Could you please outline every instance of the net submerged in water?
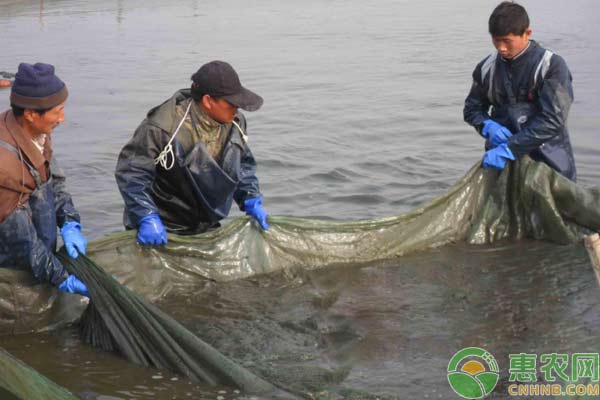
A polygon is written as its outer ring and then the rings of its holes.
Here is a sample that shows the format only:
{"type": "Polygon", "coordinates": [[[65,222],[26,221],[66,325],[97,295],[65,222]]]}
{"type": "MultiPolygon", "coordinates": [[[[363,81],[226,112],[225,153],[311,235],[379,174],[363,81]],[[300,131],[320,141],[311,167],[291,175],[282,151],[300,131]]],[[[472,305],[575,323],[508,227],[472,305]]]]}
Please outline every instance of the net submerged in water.
{"type": "Polygon", "coordinates": [[[0,399],[5,400],[75,400],[78,399],[65,389],[59,386],[0,348],[0,399]]]}
{"type": "Polygon", "coordinates": [[[90,293],[90,303],[81,320],[83,337],[86,342],[108,351],[117,351],[128,360],[141,365],[167,369],[190,378],[194,381],[210,385],[226,385],[236,387],[253,394],[267,394],[279,398],[293,398],[277,388],[226,357],[192,333],[176,321],[117,281],[85,256],[81,255],[76,259],[69,258],[64,248],[57,255],[69,273],[75,275],[85,283],[90,293]]]}
{"type": "Polygon", "coordinates": [[[445,194],[408,213],[384,219],[348,222],[288,217],[270,217],[271,228],[264,234],[246,218],[235,219],[221,229],[195,236],[182,236],[170,235],[168,245],[160,249],[144,249],[135,243],[135,232],[125,232],[109,236],[90,245],[90,256],[129,285],[147,295],[156,295],[151,285],[144,284],[140,279],[151,279],[156,288],[165,288],[174,282],[198,276],[219,281],[229,281],[259,274],[292,269],[312,269],[330,265],[367,264],[455,242],[478,244],[492,243],[499,240],[531,238],[563,244],[580,242],[583,234],[589,230],[600,230],[600,190],[593,188],[583,188],[565,178],[547,166],[525,157],[518,162],[513,162],[502,172],[480,168],[478,163],[445,194]]]}
{"type": "MultiPolygon", "coordinates": [[[[511,164],[503,172],[481,169],[477,164],[445,194],[408,213],[386,219],[348,222],[286,217],[271,217],[271,230],[264,233],[257,229],[248,218],[240,217],[217,230],[194,236],[170,235],[168,245],[162,248],[144,248],[136,243],[134,231],[115,233],[89,244],[88,254],[97,264],[135,292],[152,301],[168,293],[174,285],[187,282],[195,277],[221,281],[228,281],[271,272],[299,269],[313,269],[329,265],[366,264],[456,242],[483,244],[505,239],[533,238],[558,243],[577,243],[588,230],[600,231],[600,190],[593,188],[583,188],[563,177],[547,166],[526,157],[511,164]]],[[[2,268],[0,272],[0,297],[4,300],[0,305],[0,335],[48,330],[74,320],[83,310],[77,299],[66,299],[44,284],[36,284],[27,272],[2,268]]]]}
{"type": "MultiPolygon", "coordinates": [[[[369,264],[382,259],[389,259],[454,242],[481,244],[506,239],[534,238],[560,243],[576,243],[589,230],[600,230],[600,191],[583,188],[569,181],[543,164],[525,158],[501,172],[474,167],[444,195],[407,214],[379,220],[345,222],[296,218],[274,217],[270,219],[271,229],[265,233],[261,232],[246,218],[238,218],[219,230],[191,237],[170,236],[170,244],[163,248],[143,248],[135,243],[135,232],[118,233],[92,243],[88,254],[109,273],[147,299],[155,299],[167,293],[171,288],[195,277],[220,281],[228,281],[265,273],[317,268],[330,265],[369,264]]],[[[98,274],[85,278],[87,267],[76,267],[72,271],[88,284],[98,308],[87,312],[83,322],[89,326],[101,326],[101,320],[112,334],[103,335],[101,329],[87,329],[87,340],[106,349],[116,349],[130,359],[145,365],[155,365],[171,369],[205,382],[220,382],[241,387],[250,392],[274,390],[273,386],[231,362],[197,339],[192,338],[174,321],[124,288],[117,288],[109,275],[104,276],[92,266],[87,272],[98,274]],[[95,293],[93,279],[102,291],[100,297],[95,293]],[[172,348],[172,337],[184,342],[172,348]],[[154,340],[162,342],[153,354],[154,340]],[[136,324],[147,328],[137,332],[136,324]],[[127,311],[113,311],[122,307],[127,311]]],[[[14,299],[21,302],[15,309],[28,307],[27,301],[15,298],[8,278],[0,289],[7,293],[8,304],[14,299]]],[[[31,326],[31,330],[48,329],[49,323],[44,313],[31,326]]],[[[12,327],[9,319],[3,319],[5,326],[12,327]]]]}
{"type": "MultiPolygon", "coordinates": [[[[162,259],[161,266],[177,272],[191,272],[209,278],[233,279],[258,273],[296,268],[313,268],[325,265],[367,263],[457,241],[472,243],[490,243],[501,239],[530,237],[564,243],[577,242],[588,228],[600,229],[600,193],[593,189],[583,189],[541,164],[526,158],[501,172],[473,167],[469,173],[445,195],[412,212],[398,217],[375,221],[340,222],[289,218],[273,218],[271,231],[263,235],[245,220],[238,220],[217,231],[193,237],[174,237],[164,250],[143,251],[142,257],[152,254],[162,259]]],[[[167,368],[208,383],[233,384],[251,392],[263,392],[274,389],[263,381],[224,357],[151,305],[147,305],[129,290],[121,287],[109,277],[103,277],[101,271],[83,258],[73,261],[63,255],[63,262],[77,264],[69,268],[87,283],[102,289],[98,294],[91,289],[93,299],[99,298],[94,311],[88,311],[82,322],[88,322],[87,340],[107,349],[116,348],[130,360],[141,364],[167,368]],[[113,336],[99,337],[101,319],[113,336]]],[[[139,255],[139,251],[120,250],[117,259],[139,255]]],[[[102,251],[92,250],[93,257],[102,261],[102,251]]]]}

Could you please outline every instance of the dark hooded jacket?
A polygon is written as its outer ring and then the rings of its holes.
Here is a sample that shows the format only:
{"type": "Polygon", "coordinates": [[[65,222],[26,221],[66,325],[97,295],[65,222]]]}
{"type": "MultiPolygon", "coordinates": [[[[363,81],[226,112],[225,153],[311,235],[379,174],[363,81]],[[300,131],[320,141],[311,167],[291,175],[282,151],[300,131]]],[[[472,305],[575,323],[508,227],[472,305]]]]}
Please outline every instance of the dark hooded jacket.
{"type": "Polygon", "coordinates": [[[125,202],[124,223],[127,229],[137,228],[142,217],[157,213],[169,231],[184,234],[190,234],[202,232],[213,226],[217,226],[219,221],[227,216],[234,199],[242,211],[245,199],[261,196],[256,175],[256,162],[246,142],[246,123],[243,114],[238,112],[235,118],[243,133],[233,124],[222,125],[228,132],[222,150],[216,159],[209,154],[201,140],[188,150],[183,144],[186,135],[191,135],[190,129],[197,129],[198,125],[193,123],[193,113],[189,113],[172,143],[172,152],[166,158],[166,166],[156,161],[165,148],[182,119],[181,109],[187,107],[193,100],[188,89],[177,91],[169,100],[149,111],[146,118],[136,130],[132,138],[124,147],[119,156],[115,174],[118,186],[125,202]]]}
{"type": "Polygon", "coordinates": [[[464,119],[481,133],[483,122],[490,118],[508,128],[514,134],[508,141],[509,148],[517,158],[528,154],[535,160],[544,162],[571,180],[576,181],[576,170],[574,157],[567,128],[567,119],[570,107],[573,101],[572,76],[563,58],[539,46],[535,41],[531,40],[528,47],[514,59],[505,60],[495,52],[480,62],[473,71],[473,83],[464,107],[464,119]]]}

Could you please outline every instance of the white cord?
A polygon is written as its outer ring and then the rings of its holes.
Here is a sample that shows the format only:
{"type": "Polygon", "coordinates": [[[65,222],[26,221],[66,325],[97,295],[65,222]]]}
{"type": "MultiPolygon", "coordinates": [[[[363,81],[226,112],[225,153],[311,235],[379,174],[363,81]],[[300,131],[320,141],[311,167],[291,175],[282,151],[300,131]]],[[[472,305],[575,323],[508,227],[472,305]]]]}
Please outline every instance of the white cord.
{"type": "Polygon", "coordinates": [[[235,120],[232,120],[232,123],[236,126],[240,133],[243,141],[246,145],[248,142],[248,138],[244,131],[242,129],[235,120]]]}
{"type": "MultiPolygon", "coordinates": [[[[180,122],[172,136],[167,144],[158,156],[154,161],[155,165],[160,164],[165,170],[169,170],[173,167],[175,162],[175,158],[173,150],[172,143],[184,122],[190,110],[192,104],[191,100],[180,122]],[[171,157],[169,164],[169,156],[171,157]]],[[[249,141],[247,136],[243,130],[235,120],[232,120],[232,122],[238,129],[245,144],[249,141]]]]}
{"type": "Polygon", "coordinates": [[[173,150],[172,143],[184,122],[190,110],[193,100],[191,100],[179,124],[171,137],[169,141],[162,151],[154,161],[155,165],[160,164],[165,170],[169,170],[173,167],[175,162],[175,158],[173,150]],[[170,163],[168,162],[169,158],[169,154],[171,158],[170,163]]]}

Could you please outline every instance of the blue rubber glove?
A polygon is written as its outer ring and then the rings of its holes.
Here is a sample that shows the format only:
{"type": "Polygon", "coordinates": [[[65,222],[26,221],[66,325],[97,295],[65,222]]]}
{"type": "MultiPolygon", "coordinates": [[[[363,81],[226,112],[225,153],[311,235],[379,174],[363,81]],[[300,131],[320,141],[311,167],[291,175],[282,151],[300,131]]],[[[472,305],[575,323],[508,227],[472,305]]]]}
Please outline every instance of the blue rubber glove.
{"type": "Polygon", "coordinates": [[[167,244],[167,233],[163,224],[160,218],[157,214],[151,214],[142,218],[139,225],[137,237],[138,242],[143,245],[163,245],[167,244]]]}
{"type": "Polygon", "coordinates": [[[81,234],[81,227],[80,223],[74,221],[70,221],[65,223],[61,229],[61,235],[63,239],[67,253],[73,259],[77,258],[79,252],[84,255],[86,254],[87,239],[81,234]]]}
{"type": "Polygon", "coordinates": [[[75,275],[69,275],[66,280],[65,280],[58,286],[58,290],[62,292],[69,293],[78,294],[84,296],[89,297],[89,292],[85,284],[78,279],[75,275]]]}
{"type": "Polygon", "coordinates": [[[258,197],[256,198],[249,198],[244,201],[244,209],[246,214],[254,218],[259,224],[263,230],[269,230],[269,225],[267,222],[267,218],[268,214],[262,206],[262,197],[258,197]]]}
{"type": "Polygon", "coordinates": [[[489,139],[493,147],[499,146],[499,145],[507,142],[509,138],[513,135],[511,131],[507,128],[491,119],[484,121],[484,125],[482,130],[482,134],[484,137],[489,139]]]}
{"type": "Polygon", "coordinates": [[[505,169],[506,161],[509,160],[516,160],[513,154],[506,143],[504,143],[494,148],[489,150],[485,153],[483,158],[482,165],[485,168],[493,168],[501,170],[505,169]]]}

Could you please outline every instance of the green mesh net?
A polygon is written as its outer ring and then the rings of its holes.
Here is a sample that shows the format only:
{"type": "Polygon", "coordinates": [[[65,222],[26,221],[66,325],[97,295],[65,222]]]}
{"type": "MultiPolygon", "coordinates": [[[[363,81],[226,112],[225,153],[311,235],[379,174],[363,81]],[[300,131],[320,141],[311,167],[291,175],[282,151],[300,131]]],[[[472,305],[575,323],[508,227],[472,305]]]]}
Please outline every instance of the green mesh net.
{"type": "Polygon", "coordinates": [[[5,351],[0,348],[0,399],[5,400],[74,400],[78,399],[65,389],[57,385],[5,351]]]}
{"type": "MultiPolygon", "coordinates": [[[[376,220],[351,222],[285,217],[270,217],[271,229],[262,233],[247,217],[237,218],[218,230],[195,236],[180,237],[170,234],[168,246],[160,248],[145,248],[138,245],[133,231],[113,234],[89,244],[88,255],[101,269],[72,265],[73,271],[90,286],[95,306],[84,314],[83,327],[104,327],[84,330],[85,340],[108,350],[117,350],[128,358],[145,365],[154,365],[171,369],[205,382],[218,382],[235,385],[256,393],[277,390],[270,382],[279,384],[276,370],[240,366],[212,349],[150,303],[177,288],[203,281],[228,281],[276,272],[293,277],[297,272],[332,266],[370,264],[453,243],[486,244],[500,240],[530,238],[563,244],[579,242],[585,233],[600,230],[600,190],[592,188],[583,188],[559,175],[544,164],[524,158],[501,172],[481,169],[477,164],[445,194],[410,212],[399,216],[376,220]],[[144,334],[133,334],[128,330],[138,323],[145,327],[144,334]],[[172,338],[185,343],[173,351],[172,338]],[[164,341],[152,355],[155,340],[164,341]],[[125,309],[127,316],[119,315],[113,309],[125,309]],[[117,285],[110,275],[130,289],[117,285]],[[95,283],[103,293],[93,293],[95,283]],[[86,272],[95,274],[86,279],[86,272]]],[[[0,332],[10,334],[51,329],[77,319],[85,306],[77,296],[59,295],[46,285],[35,284],[26,272],[2,269],[0,273],[0,291],[3,301],[0,305],[0,332]]],[[[323,383],[343,380],[347,371],[340,369],[323,369],[314,376],[315,388],[323,383]]],[[[209,334],[206,329],[191,329],[197,333],[209,334]]],[[[292,368],[288,375],[301,374],[292,368]]]]}

